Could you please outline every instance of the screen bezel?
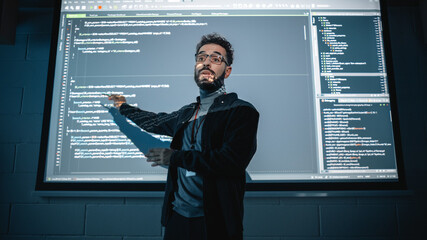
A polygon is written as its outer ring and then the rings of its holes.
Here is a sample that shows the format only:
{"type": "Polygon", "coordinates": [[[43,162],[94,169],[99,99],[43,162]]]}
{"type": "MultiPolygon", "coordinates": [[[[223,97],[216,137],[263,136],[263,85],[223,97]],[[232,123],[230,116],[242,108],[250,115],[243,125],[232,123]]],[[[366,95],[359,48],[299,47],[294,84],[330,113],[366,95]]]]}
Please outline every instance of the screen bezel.
{"type": "MultiPolygon", "coordinates": [[[[330,181],[314,182],[305,181],[305,182],[290,181],[279,183],[266,182],[252,183],[248,183],[245,188],[249,191],[259,192],[266,191],[341,191],[354,190],[403,190],[407,188],[406,184],[400,135],[396,94],[395,83],[393,71],[389,28],[388,23],[388,8],[389,2],[382,0],[380,2],[384,46],[390,98],[390,105],[392,113],[393,132],[394,138],[397,169],[399,177],[397,181],[383,180],[351,182],[347,181],[334,182],[330,181]]],[[[66,182],[48,182],[44,181],[45,177],[47,147],[51,114],[51,108],[52,100],[58,38],[61,10],[61,0],[56,0],[55,4],[52,28],[52,33],[49,62],[43,121],[36,186],[36,191],[163,191],[165,188],[165,183],[132,183],[128,182],[124,183],[110,182],[94,183],[80,182],[76,183],[66,182]]]]}

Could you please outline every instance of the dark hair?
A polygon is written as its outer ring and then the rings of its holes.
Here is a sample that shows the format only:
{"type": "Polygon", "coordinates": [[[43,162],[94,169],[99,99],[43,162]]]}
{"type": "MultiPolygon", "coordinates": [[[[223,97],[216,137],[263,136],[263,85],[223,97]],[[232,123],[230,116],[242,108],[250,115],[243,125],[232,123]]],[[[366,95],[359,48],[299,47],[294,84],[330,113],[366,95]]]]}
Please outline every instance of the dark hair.
{"type": "Polygon", "coordinates": [[[197,44],[196,49],[196,53],[198,53],[200,49],[203,45],[210,44],[215,44],[219,45],[225,49],[226,51],[226,56],[228,65],[231,65],[233,62],[233,54],[234,50],[232,47],[231,43],[218,33],[212,33],[202,36],[202,37],[199,43],[197,44]]]}

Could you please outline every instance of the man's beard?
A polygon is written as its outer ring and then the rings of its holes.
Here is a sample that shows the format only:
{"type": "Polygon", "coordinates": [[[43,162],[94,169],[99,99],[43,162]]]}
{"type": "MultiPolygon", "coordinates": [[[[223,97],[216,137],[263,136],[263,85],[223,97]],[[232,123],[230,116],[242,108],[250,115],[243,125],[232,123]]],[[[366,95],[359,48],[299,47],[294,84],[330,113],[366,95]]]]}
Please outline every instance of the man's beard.
{"type": "Polygon", "coordinates": [[[198,71],[195,68],[194,75],[194,79],[199,88],[206,91],[212,92],[217,90],[223,86],[224,84],[225,75],[226,71],[224,71],[222,75],[218,77],[216,77],[214,76],[213,82],[201,81],[199,79],[201,71],[206,70],[210,71],[213,76],[214,74],[215,73],[208,68],[203,68],[198,71]]]}

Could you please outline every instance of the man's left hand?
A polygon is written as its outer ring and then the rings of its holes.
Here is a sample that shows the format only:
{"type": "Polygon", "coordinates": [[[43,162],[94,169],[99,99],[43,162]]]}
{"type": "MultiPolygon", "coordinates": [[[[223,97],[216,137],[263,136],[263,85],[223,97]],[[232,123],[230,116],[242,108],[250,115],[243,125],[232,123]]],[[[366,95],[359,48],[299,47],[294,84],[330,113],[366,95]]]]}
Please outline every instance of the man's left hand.
{"type": "Polygon", "coordinates": [[[154,149],[150,149],[148,154],[146,155],[147,159],[147,162],[152,162],[152,164],[151,166],[153,167],[161,165],[169,165],[171,156],[174,151],[174,150],[167,148],[152,148],[154,149]]]}

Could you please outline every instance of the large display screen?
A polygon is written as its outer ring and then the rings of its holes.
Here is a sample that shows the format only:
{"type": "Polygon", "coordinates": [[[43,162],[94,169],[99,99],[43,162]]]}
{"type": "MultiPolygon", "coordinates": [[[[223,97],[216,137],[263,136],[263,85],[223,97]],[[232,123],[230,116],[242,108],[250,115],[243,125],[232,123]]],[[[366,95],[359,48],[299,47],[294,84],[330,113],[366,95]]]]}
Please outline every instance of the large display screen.
{"type": "Polygon", "coordinates": [[[235,50],[235,58],[231,75],[225,82],[227,92],[236,92],[240,98],[252,103],[260,113],[257,151],[247,169],[247,182],[253,184],[306,184],[341,183],[380,183],[402,184],[402,177],[396,126],[390,71],[387,66],[383,17],[378,0],[309,0],[301,1],[281,0],[255,1],[227,0],[104,0],[100,1],[62,0],[57,8],[50,70],[38,180],[38,186],[73,186],[89,184],[156,184],[165,182],[167,168],[153,167],[146,161],[145,154],[151,147],[169,147],[171,137],[146,132],[120,114],[105,95],[118,94],[125,96],[129,104],[151,112],[172,112],[196,100],[199,91],[193,77],[194,73],[196,45],[203,35],[215,32],[224,36],[232,43],[235,50]]]}

